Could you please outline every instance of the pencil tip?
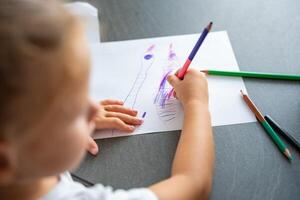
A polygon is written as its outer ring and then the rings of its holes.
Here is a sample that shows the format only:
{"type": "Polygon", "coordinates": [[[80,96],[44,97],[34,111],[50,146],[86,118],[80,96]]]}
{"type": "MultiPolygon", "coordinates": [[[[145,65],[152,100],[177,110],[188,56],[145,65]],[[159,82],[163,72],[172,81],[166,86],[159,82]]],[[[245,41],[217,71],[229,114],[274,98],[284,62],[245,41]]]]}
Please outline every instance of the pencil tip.
{"type": "Polygon", "coordinates": [[[284,152],[284,153],[287,157],[289,160],[290,161],[294,160],[293,159],[293,157],[288,149],[287,148],[284,152]]]}
{"type": "Polygon", "coordinates": [[[212,21],[208,24],[207,29],[209,31],[210,31],[212,27],[213,23],[212,21]]]}
{"type": "Polygon", "coordinates": [[[243,96],[244,95],[243,90],[240,90],[240,92],[243,96]]]}
{"type": "Polygon", "coordinates": [[[208,70],[200,70],[200,72],[204,73],[205,76],[209,75],[208,74],[208,70]]]}

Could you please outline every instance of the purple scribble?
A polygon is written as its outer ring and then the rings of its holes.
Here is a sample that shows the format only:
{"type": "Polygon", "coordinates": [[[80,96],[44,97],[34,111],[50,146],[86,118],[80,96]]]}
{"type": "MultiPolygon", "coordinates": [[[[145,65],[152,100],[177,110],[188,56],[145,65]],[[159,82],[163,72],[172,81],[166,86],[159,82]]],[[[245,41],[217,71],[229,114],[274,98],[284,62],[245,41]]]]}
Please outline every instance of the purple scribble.
{"type": "Polygon", "coordinates": [[[171,42],[169,45],[168,60],[170,64],[167,67],[166,65],[167,71],[167,72],[163,77],[160,83],[159,89],[155,98],[154,104],[155,103],[159,103],[159,104],[163,109],[165,106],[167,101],[171,99],[174,95],[174,89],[172,88],[170,89],[166,87],[167,82],[167,78],[171,73],[174,69],[174,67],[179,67],[173,64],[178,60],[178,58],[175,52],[174,53],[173,45],[171,42]]]}
{"type": "Polygon", "coordinates": [[[177,117],[173,117],[168,119],[165,121],[170,121],[176,118],[177,117]]]}
{"type": "Polygon", "coordinates": [[[163,122],[168,122],[168,123],[177,117],[178,113],[177,114],[178,102],[172,95],[173,94],[172,90],[172,87],[167,81],[168,76],[174,72],[178,67],[180,63],[178,58],[174,50],[173,45],[171,42],[169,45],[168,54],[166,58],[166,64],[162,66],[163,68],[163,75],[161,80],[159,84],[158,90],[155,97],[154,102],[156,106],[158,115],[163,122]]]}
{"type": "Polygon", "coordinates": [[[144,112],[142,116],[142,118],[145,118],[146,114],[146,112],[144,112]]]}
{"type": "Polygon", "coordinates": [[[160,117],[174,116],[177,115],[175,113],[172,113],[168,114],[160,115],[160,117]]]}
{"type": "Polygon", "coordinates": [[[160,103],[158,104],[162,107],[166,106],[165,105],[165,103],[167,99],[167,92],[165,91],[166,89],[166,85],[168,76],[172,73],[172,70],[171,70],[167,72],[163,77],[160,83],[158,91],[154,101],[155,105],[156,103],[160,103]]]}
{"type": "Polygon", "coordinates": [[[173,95],[174,97],[174,88],[173,88],[168,92],[167,93],[167,99],[170,99],[173,95]]]}
{"type": "Polygon", "coordinates": [[[144,56],[144,59],[148,60],[152,58],[154,56],[152,54],[148,54],[144,56]]]}
{"type": "Polygon", "coordinates": [[[154,62],[154,57],[153,50],[155,46],[156,45],[151,45],[146,51],[144,54],[140,67],[139,71],[129,92],[126,97],[124,101],[128,107],[133,108],[134,108],[140,91],[144,83],[147,78],[148,72],[149,70],[152,66],[154,62]]]}
{"type": "Polygon", "coordinates": [[[175,59],[176,57],[176,55],[173,49],[173,45],[172,42],[169,46],[169,53],[168,60],[171,61],[175,59]]]}

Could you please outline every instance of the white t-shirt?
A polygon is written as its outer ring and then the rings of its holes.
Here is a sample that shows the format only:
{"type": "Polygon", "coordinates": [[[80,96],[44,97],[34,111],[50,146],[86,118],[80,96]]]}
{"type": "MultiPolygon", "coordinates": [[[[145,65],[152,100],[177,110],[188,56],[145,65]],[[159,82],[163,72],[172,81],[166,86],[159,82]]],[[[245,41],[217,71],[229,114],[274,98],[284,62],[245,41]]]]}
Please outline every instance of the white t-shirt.
{"type": "Polygon", "coordinates": [[[64,174],[60,175],[60,179],[58,183],[49,193],[44,196],[41,200],[64,200],[68,199],[77,200],[158,200],[154,193],[150,190],[146,188],[142,188],[126,190],[117,190],[113,191],[112,187],[106,186],[106,187],[100,184],[97,184],[92,187],[88,187],[88,188],[81,184],[73,181],[69,173],[64,174]]]}

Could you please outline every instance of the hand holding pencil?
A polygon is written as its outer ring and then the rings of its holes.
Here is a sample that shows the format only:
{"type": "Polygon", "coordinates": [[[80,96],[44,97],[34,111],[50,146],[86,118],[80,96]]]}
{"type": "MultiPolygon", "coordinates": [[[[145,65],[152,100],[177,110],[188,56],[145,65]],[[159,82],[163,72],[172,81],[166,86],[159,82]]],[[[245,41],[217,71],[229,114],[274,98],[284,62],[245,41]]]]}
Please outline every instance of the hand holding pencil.
{"type": "MultiPolygon", "coordinates": [[[[176,76],[173,75],[168,78],[168,80],[173,87],[173,88],[166,97],[169,98],[174,94],[174,96],[181,100],[184,105],[189,101],[185,99],[184,91],[181,88],[181,83],[180,79],[183,80],[192,61],[199,49],[204,40],[211,29],[213,24],[211,21],[204,30],[198,40],[183,66],[176,74],[176,76]],[[176,96],[174,92],[174,87],[176,91],[181,91],[176,96]]],[[[296,74],[291,74],[269,73],[258,72],[240,71],[233,71],[211,70],[202,70],[200,71],[208,75],[229,76],[238,77],[257,78],[270,79],[291,80],[300,81],[300,75],[296,74]]],[[[249,107],[255,115],[264,128],[268,134],[272,139],[279,149],[289,160],[293,159],[291,154],[288,148],[273,129],[273,128],[263,116],[249,97],[241,91],[243,98],[249,107]]],[[[187,96],[193,96],[197,97],[198,92],[200,95],[201,91],[197,91],[194,87],[189,87],[185,86],[184,88],[186,89],[188,88],[187,92],[188,94],[192,91],[197,93],[193,95],[191,94],[187,96]]],[[[295,139],[286,133],[284,133],[285,136],[294,143],[295,143],[299,146],[295,139]]],[[[191,74],[196,72],[193,70],[191,70],[191,74]]],[[[189,80],[184,83],[188,85],[189,80]]],[[[195,78],[192,82],[196,82],[195,78]]],[[[199,79],[201,79],[200,76],[199,74],[199,79]]],[[[207,103],[208,105],[208,98],[207,103]]]]}
{"type": "Polygon", "coordinates": [[[191,102],[197,102],[201,104],[202,105],[208,105],[208,86],[207,81],[204,74],[197,70],[193,69],[189,69],[186,74],[184,79],[180,80],[176,75],[170,75],[168,78],[169,83],[172,85],[175,91],[174,93],[178,99],[182,102],[183,106],[184,107],[191,102]]]}
{"type": "MultiPolygon", "coordinates": [[[[182,80],[184,77],[191,63],[198,51],[206,37],[210,31],[212,27],[213,23],[214,22],[210,22],[204,29],[202,32],[202,33],[196,43],[189,55],[185,63],[181,69],[179,69],[179,70],[176,74],[177,77],[182,80]]],[[[173,94],[174,96],[174,89],[172,89],[167,96],[168,100],[173,94]]]]}

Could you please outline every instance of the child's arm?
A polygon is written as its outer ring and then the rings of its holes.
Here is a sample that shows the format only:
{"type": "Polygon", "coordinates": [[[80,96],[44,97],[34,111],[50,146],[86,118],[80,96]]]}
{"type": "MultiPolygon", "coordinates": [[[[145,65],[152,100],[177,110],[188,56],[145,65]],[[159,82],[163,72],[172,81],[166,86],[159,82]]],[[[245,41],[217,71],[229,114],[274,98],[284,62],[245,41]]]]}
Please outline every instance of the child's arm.
{"type": "Polygon", "coordinates": [[[174,88],[176,93],[176,97],[181,101],[184,108],[184,122],[182,131],[178,145],[173,163],[171,177],[168,179],[152,186],[150,188],[158,197],[161,200],[167,199],[178,200],[186,199],[190,200],[195,199],[208,199],[211,188],[214,165],[214,148],[212,131],[211,127],[210,116],[208,108],[208,92],[206,79],[202,73],[191,69],[185,76],[184,80],[180,80],[174,75],[169,77],[169,81],[174,88]]]}

